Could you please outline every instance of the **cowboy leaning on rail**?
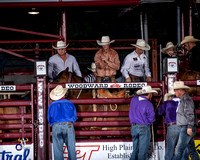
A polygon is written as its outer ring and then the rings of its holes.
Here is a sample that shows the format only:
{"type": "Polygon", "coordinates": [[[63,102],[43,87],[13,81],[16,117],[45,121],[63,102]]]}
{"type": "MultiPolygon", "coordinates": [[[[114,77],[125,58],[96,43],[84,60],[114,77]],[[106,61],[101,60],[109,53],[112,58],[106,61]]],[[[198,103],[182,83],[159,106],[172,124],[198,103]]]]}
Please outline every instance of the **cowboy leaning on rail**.
{"type": "Polygon", "coordinates": [[[149,86],[144,86],[142,89],[137,91],[137,95],[140,95],[138,96],[134,96],[131,101],[130,105],[129,118],[131,125],[131,132],[133,144],[133,151],[130,160],[136,160],[134,159],[144,160],[146,159],[151,137],[150,125],[155,121],[155,115],[154,108],[152,104],[149,100],[151,100],[153,93],[158,93],[149,86]]]}
{"type": "Polygon", "coordinates": [[[101,48],[95,55],[94,59],[96,66],[97,77],[96,78],[97,82],[116,82],[115,76],[117,71],[120,67],[120,62],[118,54],[116,51],[110,48],[110,44],[114,42],[114,40],[110,41],[110,37],[108,36],[102,36],[101,41],[97,40],[98,45],[102,46],[102,50],[101,48]]]}
{"type": "Polygon", "coordinates": [[[63,147],[64,143],[66,144],[68,151],[68,156],[69,160],[76,160],[75,139],[75,133],[74,129],[73,124],[77,119],[77,115],[75,106],[72,102],[65,99],[64,98],[65,94],[67,93],[68,89],[64,88],[60,85],[59,85],[50,92],[50,98],[55,101],[51,103],[48,109],[48,121],[49,123],[52,127],[52,136],[53,146],[54,156],[54,160],[64,160],[63,151],[63,147]]]}
{"type": "Polygon", "coordinates": [[[49,58],[48,65],[48,74],[50,82],[52,82],[60,72],[64,71],[67,68],[69,68],[69,72],[72,72],[76,74],[77,76],[82,77],[82,75],[78,64],[75,57],[71,55],[66,52],[66,49],[69,44],[66,47],[66,43],[62,41],[58,41],[57,43],[57,47],[52,47],[58,51],[58,54],[56,54],[49,58]]]}

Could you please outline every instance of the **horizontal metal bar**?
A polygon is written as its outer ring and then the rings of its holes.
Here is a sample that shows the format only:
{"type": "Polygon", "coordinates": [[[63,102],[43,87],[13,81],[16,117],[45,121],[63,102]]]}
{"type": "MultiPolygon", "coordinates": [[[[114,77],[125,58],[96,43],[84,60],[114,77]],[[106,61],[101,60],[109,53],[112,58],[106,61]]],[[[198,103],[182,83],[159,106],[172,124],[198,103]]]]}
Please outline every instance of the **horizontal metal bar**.
{"type": "Polygon", "coordinates": [[[107,112],[103,111],[99,111],[97,112],[78,112],[77,115],[79,117],[128,117],[129,113],[128,111],[118,111],[120,112],[114,111],[109,111],[107,112]]]}
{"type": "Polygon", "coordinates": [[[78,121],[76,122],[75,122],[74,126],[77,127],[88,127],[93,126],[104,127],[108,126],[106,127],[117,127],[115,126],[119,127],[126,126],[131,126],[129,121],[80,121],[82,122],[78,121]]]}
{"type": "Polygon", "coordinates": [[[68,99],[71,101],[75,104],[116,104],[114,103],[121,104],[129,104],[131,100],[131,98],[119,98],[121,99],[117,98],[100,98],[98,99],[68,99]]]}
{"type": "Polygon", "coordinates": [[[20,100],[22,101],[18,100],[11,100],[7,101],[0,101],[0,107],[4,107],[15,106],[28,106],[32,105],[32,102],[28,100],[20,100]]]}
{"type": "MultiPolygon", "coordinates": [[[[19,114],[0,114],[0,119],[3,120],[20,120],[22,116],[22,115],[18,113],[19,114]]],[[[25,119],[31,119],[32,117],[32,115],[30,114],[24,114],[23,117],[25,119]]]]}
{"type": "Polygon", "coordinates": [[[7,41],[9,40],[0,41],[0,44],[9,44],[22,43],[26,43],[24,44],[31,43],[47,43],[56,42],[59,40],[57,39],[52,39],[50,40],[11,40],[7,41]]]}
{"type": "Polygon", "coordinates": [[[22,124],[24,125],[20,124],[0,124],[0,129],[21,129],[23,127],[25,129],[33,129],[34,128],[33,124],[22,124]]]}
{"type": "MultiPolygon", "coordinates": [[[[7,134],[3,133],[0,133],[0,139],[5,139],[3,138],[7,139],[14,138],[19,139],[17,138],[22,138],[22,134],[21,132],[19,133],[5,133],[7,134]]],[[[27,132],[23,133],[24,137],[23,138],[32,138],[32,133],[25,133],[27,132]]]]}
{"type": "Polygon", "coordinates": [[[18,32],[30,34],[43,36],[56,38],[61,39],[63,39],[63,37],[61,36],[50,34],[37,32],[25,30],[13,28],[6,27],[0,26],[0,29],[5,30],[18,32]]]}

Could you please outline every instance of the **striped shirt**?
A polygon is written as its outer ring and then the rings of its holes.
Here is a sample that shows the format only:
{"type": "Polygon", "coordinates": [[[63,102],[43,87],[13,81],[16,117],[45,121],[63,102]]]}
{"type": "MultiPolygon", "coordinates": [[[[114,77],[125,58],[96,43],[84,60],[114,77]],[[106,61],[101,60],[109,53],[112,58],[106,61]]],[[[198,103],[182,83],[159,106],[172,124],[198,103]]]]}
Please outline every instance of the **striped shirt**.
{"type": "Polygon", "coordinates": [[[54,78],[55,79],[58,74],[63,71],[67,68],[69,68],[69,72],[72,72],[76,74],[77,76],[82,77],[82,75],[78,64],[74,56],[70,55],[71,54],[66,53],[67,57],[66,61],[64,62],[59,55],[60,54],[57,54],[51,57],[50,58],[48,62],[48,75],[51,83],[52,82],[54,78]]]}
{"type": "Polygon", "coordinates": [[[88,83],[94,83],[95,81],[95,77],[93,73],[90,74],[84,77],[84,81],[88,83]]]}
{"type": "Polygon", "coordinates": [[[133,52],[127,55],[124,60],[123,64],[121,68],[121,72],[124,77],[127,78],[129,77],[129,74],[140,77],[144,77],[145,75],[148,76],[146,77],[151,76],[151,71],[150,73],[149,67],[147,62],[147,58],[143,52],[142,55],[141,53],[140,58],[139,58],[137,53],[134,50],[133,52]]]}

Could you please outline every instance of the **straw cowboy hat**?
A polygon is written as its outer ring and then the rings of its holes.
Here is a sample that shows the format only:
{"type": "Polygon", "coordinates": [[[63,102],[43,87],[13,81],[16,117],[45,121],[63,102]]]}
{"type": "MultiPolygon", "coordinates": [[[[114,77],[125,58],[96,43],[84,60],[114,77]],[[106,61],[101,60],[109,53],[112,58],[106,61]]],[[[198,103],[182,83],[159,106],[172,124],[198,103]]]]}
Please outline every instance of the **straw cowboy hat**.
{"type": "Polygon", "coordinates": [[[150,50],[150,46],[142,39],[138,39],[136,43],[137,44],[131,44],[131,45],[143,50],[150,50]]]}
{"type": "Polygon", "coordinates": [[[136,94],[139,95],[141,95],[151,93],[159,93],[155,90],[153,90],[151,86],[147,85],[147,86],[142,87],[142,89],[138,90],[136,94]]]}
{"type": "Polygon", "coordinates": [[[169,92],[164,95],[164,101],[170,100],[169,99],[169,97],[175,95],[174,89],[170,89],[169,92]]]}
{"type": "Polygon", "coordinates": [[[183,84],[185,83],[182,81],[175,81],[174,84],[173,90],[178,89],[189,89],[191,88],[187,86],[183,84]]]}
{"type": "Polygon", "coordinates": [[[109,44],[114,42],[115,40],[110,41],[110,37],[108,36],[102,36],[101,41],[97,40],[97,44],[101,46],[109,44]]]}
{"type": "Polygon", "coordinates": [[[62,41],[58,41],[57,44],[56,48],[54,45],[53,48],[56,49],[60,49],[67,48],[69,44],[68,43],[66,47],[66,43],[62,41]]]}
{"type": "Polygon", "coordinates": [[[182,46],[184,43],[191,42],[195,42],[200,41],[200,40],[195,38],[192,36],[188,36],[184,37],[184,39],[181,43],[182,46]]]}
{"type": "Polygon", "coordinates": [[[166,45],[166,47],[162,49],[162,52],[165,53],[167,52],[165,51],[171,48],[175,48],[174,44],[172,42],[168,42],[166,45]]]}
{"type": "Polygon", "coordinates": [[[50,98],[53,100],[58,100],[62,98],[62,96],[63,98],[66,93],[67,93],[68,89],[67,88],[63,88],[61,85],[57,85],[56,88],[53,89],[50,93],[50,98]]]}
{"type": "Polygon", "coordinates": [[[93,61],[93,63],[91,63],[91,68],[89,68],[87,69],[93,72],[96,72],[96,65],[93,61]]]}

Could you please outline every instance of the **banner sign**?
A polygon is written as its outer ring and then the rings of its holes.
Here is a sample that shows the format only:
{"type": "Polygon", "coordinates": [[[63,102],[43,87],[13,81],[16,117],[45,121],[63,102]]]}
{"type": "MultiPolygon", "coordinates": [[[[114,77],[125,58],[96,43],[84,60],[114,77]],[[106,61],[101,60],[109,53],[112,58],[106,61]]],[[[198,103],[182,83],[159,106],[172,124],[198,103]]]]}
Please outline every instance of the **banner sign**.
{"type": "Polygon", "coordinates": [[[16,86],[14,85],[8,86],[7,84],[6,86],[2,85],[0,87],[0,91],[16,91],[16,86]]]}
{"type": "Polygon", "coordinates": [[[135,83],[68,83],[66,84],[66,88],[71,89],[94,89],[105,88],[103,89],[110,88],[142,88],[143,86],[147,86],[147,83],[145,82],[139,82],[135,83]]]}
{"type": "Polygon", "coordinates": [[[22,146],[21,144],[16,144],[18,145],[0,145],[0,160],[9,160],[7,159],[12,160],[32,160],[34,159],[33,155],[34,155],[33,153],[34,149],[33,144],[27,145],[22,146]]]}
{"type": "MultiPolygon", "coordinates": [[[[84,142],[86,143],[76,143],[76,146],[77,160],[129,160],[131,156],[133,148],[133,146],[132,142],[90,142],[88,143],[84,142]]],[[[162,142],[155,142],[155,160],[164,160],[165,150],[165,141],[160,141],[162,142]]],[[[152,143],[149,148],[148,155],[148,160],[154,160],[154,153],[152,149],[152,143]]],[[[64,150],[63,152],[64,156],[64,160],[67,160],[68,155],[67,152],[67,148],[68,147],[64,146],[64,150]]],[[[54,159],[53,156],[53,151],[52,154],[52,159],[54,159]]]]}

